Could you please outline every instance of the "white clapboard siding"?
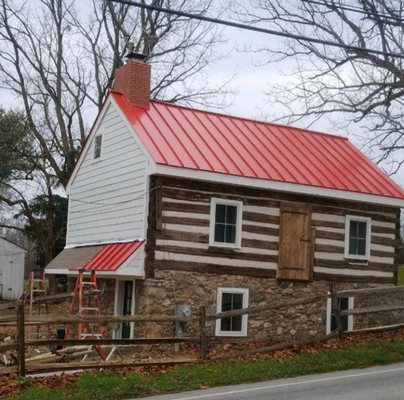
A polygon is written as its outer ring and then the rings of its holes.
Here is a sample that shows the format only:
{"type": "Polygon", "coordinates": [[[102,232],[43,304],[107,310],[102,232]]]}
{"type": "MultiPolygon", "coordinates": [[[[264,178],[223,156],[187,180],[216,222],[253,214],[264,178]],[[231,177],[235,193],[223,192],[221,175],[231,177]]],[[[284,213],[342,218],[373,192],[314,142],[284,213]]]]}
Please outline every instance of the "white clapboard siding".
{"type": "Polygon", "coordinates": [[[90,243],[122,241],[143,238],[145,234],[146,192],[146,159],[144,154],[130,130],[117,112],[114,105],[110,104],[99,125],[96,134],[102,134],[102,144],[101,157],[95,161],[93,157],[93,143],[91,143],[71,187],[69,202],[69,208],[67,234],[67,246],[84,245],[90,243]]]}

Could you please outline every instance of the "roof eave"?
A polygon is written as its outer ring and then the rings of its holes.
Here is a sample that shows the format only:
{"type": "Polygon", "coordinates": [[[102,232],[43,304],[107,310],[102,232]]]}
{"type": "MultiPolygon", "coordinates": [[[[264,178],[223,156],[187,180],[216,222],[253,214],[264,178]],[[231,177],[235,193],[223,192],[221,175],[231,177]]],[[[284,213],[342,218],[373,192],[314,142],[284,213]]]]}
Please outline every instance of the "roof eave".
{"type": "Polygon", "coordinates": [[[316,196],[341,200],[347,200],[396,207],[404,207],[404,198],[390,197],[372,194],[344,190],[327,188],[293,183],[256,178],[252,178],[206,171],[197,170],[180,167],[175,167],[161,164],[157,164],[150,172],[151,175],[155,174],[213,182],[263,189],[280,191],[298,194],[316,196]]]}

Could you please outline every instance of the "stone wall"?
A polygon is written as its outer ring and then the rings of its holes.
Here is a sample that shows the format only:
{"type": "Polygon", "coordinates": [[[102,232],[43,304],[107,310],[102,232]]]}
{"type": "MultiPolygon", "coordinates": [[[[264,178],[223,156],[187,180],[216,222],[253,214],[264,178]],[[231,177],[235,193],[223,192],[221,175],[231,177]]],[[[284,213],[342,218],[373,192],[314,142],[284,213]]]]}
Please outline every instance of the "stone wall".
{"type": "MultiPolygon", "coordinates": [[[[194,322],[185,327],[184,334],[188,336],[199,334],[198,316],[200,306],[205,306],[208,314],[216,313],[218,288],[249,288],[249,307],[264,306],[274,302],[303,300],[320,294],[321,299],[315,303],[288,307],[278,310],[249,315],[247,336],[252,337],[256,336],[271,341],[298,340],[303,337],[322,335],[326,333],[327,304],[329,282],[324,281],[302,282],[280,282],[275,279],[254,277],[177,271],[156,271],[155,279],[136,280],[136,314],[143,315],[157,314],[164,315],[175,315],[176,305],[185,304],[190,307],[194,322]]],[[[354,315],[354,329],[404,322],[404,315],[402,311],[364,315],[354,315]]],[[[172,337],[176,335],[176,323],[153,323],[135,324],[135,337],[172,337]]],[[[404,304],[404,295],[364,295],[355,297],[354,308],[391,304],[404,304]]],[[[114,314],[115,279],[97,279],[98,287],[102,290],[101,303],[101,314],[114,314]]],[[[341,283],[337,285],[337,290],[356,289],[381,286],[375,284],[341,283]]],[[[209,335],[215,335],[215,325],[213,321],[209,324],[209,335]]],[[[107,337],[111,335],[113,326],[109,326],[106,333],[107,337]]],[[[74,289],[74,282],[70,280],[71,289],[74,289]]]]}
{"type": "MultiPolygon", "coordinates": [[[[323,299],[315,303],[292,307],[249,316],[247,336],[258,336],[272,341],[281,341],[325,334],[326,330],[327,296],[329,288],[329,282],[317,281],[308,283],[294,282],[279,282],[275,279],[228,275],[222,275],[175,271],[156,271],[155,278],[137,282],[136,292],[137,314],[158,314],[175,315],[175,304],[189,304],[193,316],[198,316],[200,306],[205,306],[208,314],[216,313],[218,287],[241,288],[249,288],[249,307],[264,306],[276,301],[289,301],[303,300],[319,294],[323,299]]],[[[141,333],[149,336],[174,335],[174,330],[173,324],[160,325],[154,324],[147,324],[143,328],[141,333]]],[[[186,335],[198,334],[198,321],[186,328],[186,335]]],[[[337,286],[338,290],[363,287],[366,285],[344,283],[337,286]]],[[[363,318],[357,318],[356,328],[366,323],[363,318]]],[[[214,322],[209,325],[209,335],[214,335],[214,322]]]]}

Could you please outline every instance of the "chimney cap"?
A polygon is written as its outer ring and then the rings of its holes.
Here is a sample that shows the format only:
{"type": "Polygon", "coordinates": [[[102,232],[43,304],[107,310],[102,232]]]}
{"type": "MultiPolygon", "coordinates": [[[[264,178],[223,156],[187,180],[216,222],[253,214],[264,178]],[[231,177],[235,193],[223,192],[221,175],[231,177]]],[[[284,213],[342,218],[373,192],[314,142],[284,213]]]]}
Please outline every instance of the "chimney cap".
{"type": "Polygon", "coordinates": [[[130,59],[135,59],[139,60],[144,61],[147,56],[146,55],[142,53],[138,53],[131,51],[129,53],[125,55],[125,58],[129,60],[130,59]]]}

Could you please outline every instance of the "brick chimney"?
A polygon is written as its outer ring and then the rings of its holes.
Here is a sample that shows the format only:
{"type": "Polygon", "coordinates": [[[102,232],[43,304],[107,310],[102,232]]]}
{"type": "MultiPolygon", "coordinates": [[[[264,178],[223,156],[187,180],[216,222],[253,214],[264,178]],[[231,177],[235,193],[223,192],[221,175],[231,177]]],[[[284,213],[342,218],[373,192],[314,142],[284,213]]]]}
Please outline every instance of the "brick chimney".
{"type": "Polygon", "coordinates": [[[115,78],[113,88],[121,93],[133,104],[144,108],[149,109],[150,101],[150,90],[151,68],[149,65],[144,62],[145,55],[130,52],[127,56],[127,63],[115,71],[115,78]]]}

